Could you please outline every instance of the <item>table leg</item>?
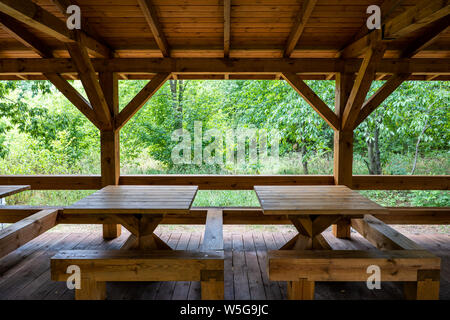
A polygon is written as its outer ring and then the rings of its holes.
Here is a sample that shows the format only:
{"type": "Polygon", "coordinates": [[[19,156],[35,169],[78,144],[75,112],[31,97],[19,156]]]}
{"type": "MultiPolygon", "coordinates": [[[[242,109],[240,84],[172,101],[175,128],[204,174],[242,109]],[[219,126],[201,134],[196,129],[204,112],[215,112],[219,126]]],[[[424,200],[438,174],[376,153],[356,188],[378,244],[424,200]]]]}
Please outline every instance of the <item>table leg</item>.
{"type": "Polygon", "coordinates": [[[287,282],[287,298],[290,300],[313,300],[314,298],[315,284],[313,281],[309,281],[305,279],[300,279],[297,281],[291,281],[287,282]]]}

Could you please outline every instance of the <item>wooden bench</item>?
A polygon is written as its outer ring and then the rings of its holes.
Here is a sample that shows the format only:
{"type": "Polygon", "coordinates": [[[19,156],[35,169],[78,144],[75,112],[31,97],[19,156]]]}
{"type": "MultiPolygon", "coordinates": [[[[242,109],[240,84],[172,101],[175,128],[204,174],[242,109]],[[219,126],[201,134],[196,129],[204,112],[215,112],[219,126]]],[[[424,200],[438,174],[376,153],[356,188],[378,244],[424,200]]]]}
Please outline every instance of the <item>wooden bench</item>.
{"type": "Polygon", "coordinates": [[[351,250],[277,250],[268,252],[268,272],[270,281],[288,281],[288,298],[293,300],[302,299],[314,299],[314,281],[333,281],[366,282],[373,273],[368,273],[368,267],[372,265],[379,266],[381,273],[381,281],[399,281],[407,283],[409,287],[405,291],[406,297],[410,299],[439,299],[440,258],[424,250],[399,250],[387,251],[375,250],[371,251],[351,250]],[[412,288],[411,284],[415,284],[412,288]]]}
{"type": "Polygon", "coordinates": [[[224,251],[185,251],[165,250],[143,251],[113,250],[72,250],[60,252],[51,258],[51,278],[55,281],[66,281],[71,274],[67,273],[68,267],[74,265],[80,267],[81,289],[75,289],[75,299],[80,300],[95,300],[106,299],[106,281],[201,281],[201,294],[203,300],[223,299],[224,251]]]}
{"type": "Polygon", "coordinates": [[[224,299],[224,263],[223,240],[223,215],[220,209],[208,210],[205,228],[205,234],[199,251],[156,250],[147,251],[125,250],[109,250],[105,251],[93,250],[76,250],[60,252],[51,259],[51,270],[52,280],[59,281],[66,281],[71,274],[67,274],[67,268],[72,265],[79,266],[81,274],[81,288],[75,290],[75,299],[80,300],[91,300],[106,299],[106,289],[105,282],[110,281],[201,281],[201,295],[203,300],[209,300],[224,299]]]}

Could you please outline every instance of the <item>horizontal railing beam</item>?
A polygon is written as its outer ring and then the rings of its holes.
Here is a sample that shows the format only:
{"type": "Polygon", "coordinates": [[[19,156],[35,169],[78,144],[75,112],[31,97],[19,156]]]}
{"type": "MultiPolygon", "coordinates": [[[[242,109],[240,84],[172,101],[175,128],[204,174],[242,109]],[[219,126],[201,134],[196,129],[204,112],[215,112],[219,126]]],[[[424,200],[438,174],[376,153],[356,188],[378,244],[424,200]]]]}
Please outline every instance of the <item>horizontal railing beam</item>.
{"type": "MultiPolygon", "coordinates": [[[[334,185],[334,179],[332,175],[167,175],[124,175],[120,177],[119,184],[124,185],[197,185],[202,190],[252,190],[254,185],[334,185]]],[[[450,182],[450,175],[432,176],[424,176],[416,175],[412,176],[368,175],[353,175],[353,189],[358,190],[449,190],[450,182]]],[[[32,190],[96,190],[102,187],[100,175],[53,175],[31,176],[9,176],[0,176],[0,185],[30,185],[32,190]]]]}
{"type": "MultiPolygon", "coordinates": [[[[193,207],[189,215],[166,215],[163,219],[162,224],[189,224],[193,225],[200,224],[205,224],[207,211],[213,209],[218,209],[223,211],[223,224],[234,225],[290,225],[293,223],[285,216],[277,216],[263,215],[261,207],[193,207]]],[[[433,224],[437,225],[450,224],[450,207],[388,207],[390,214],[377,215],[373,215],[387,224],[433,224]]],[[[58,207],[51,206],[0,206],[0,223],[14,223],[41,210],[58,209],[58,207]]],[[[58,223],[66,224],[93,224],[116,223],[107,215],[95,215],[63,214],[62,208],[59,208],[58,223]]]]}

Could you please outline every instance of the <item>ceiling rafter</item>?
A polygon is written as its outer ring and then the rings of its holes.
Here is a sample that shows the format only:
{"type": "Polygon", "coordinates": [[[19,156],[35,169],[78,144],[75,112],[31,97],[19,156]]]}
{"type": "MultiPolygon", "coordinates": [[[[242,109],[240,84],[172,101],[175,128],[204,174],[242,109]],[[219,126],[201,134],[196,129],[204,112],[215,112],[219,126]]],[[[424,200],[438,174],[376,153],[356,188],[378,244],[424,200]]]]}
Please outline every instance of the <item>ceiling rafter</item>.
{"type": "Polygon", "coordinates": [[[65,23],[55,16],[29,0],[23,0],[19,1],[15,0],[0,0],[0,11],[9,16],[35,29],[45,33],[65,43],[82,42],[92,52],[103,57],[111,57],[111,50],[104,44],[82,31],[75,32],[68,29],[65,23]]]}
{"type": "Polygon", "coordinates": [[[169,57],[170,53],[170,48],[166,38],[164,34],[155,9],[151,1],[152,0],[138,0],[139,5],[146,20],[151,30],[156,42],[164,57],[169,57]]]}
{"type": "Polygon", "coordinates": [[[224,58],[228,58],[230,53],[231,39],[231,0],[224,0],[224,58]]]}
{"type": "Polygon", "coordinates": [[[296,47],[308,21],[317,3],[317,0],[304,0],[301,5],[301,9],[296,19],[293,27],[288,38],[284,51],[284,56],[289,58],[296,47]]]}

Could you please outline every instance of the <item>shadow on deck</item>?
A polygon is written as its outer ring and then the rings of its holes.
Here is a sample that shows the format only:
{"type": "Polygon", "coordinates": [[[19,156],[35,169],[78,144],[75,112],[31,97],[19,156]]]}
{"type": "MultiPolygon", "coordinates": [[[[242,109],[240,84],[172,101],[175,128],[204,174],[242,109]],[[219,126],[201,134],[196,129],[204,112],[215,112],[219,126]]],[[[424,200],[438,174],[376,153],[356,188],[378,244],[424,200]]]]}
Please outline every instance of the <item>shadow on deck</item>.
{"type": "MultiPolygon", "coordinates": [[[[50,259],[58,250],[81,249],[117,249],[129,234],[125,232],[121,237],[111,241],[104,241],[99,233],[75,233],[47,232],[19,249],[0,259],[0,299],[24,299],[67,300],[74,299],[74,292],[67,289],[65,282],[55,282],[50,279],[50,259]]],[[[254,300],[275,299],[286,299],[286,284],[268,281],[266,270],[266,252],[281,247],[293,235],[272,232],[253,232],[240,234],[224,234],[225,250],[225,299],[230,300],[250,299],[254,300]]],[[[185,299],[200,299],[200,284],[195,282],[167,282],[133,283],[107,283],[107,299],[154,299],[158,300],[185,299]]],[[[400,283],[392,283],[382,282],[382,290],[369,290],[364,283],[320,283],[316,284],[315,299],[335,299],[339,300],[354,299],[403,299],[402,287],[400,283]]],[[[440,299],[450,300],[450,235],[428,234],[414,235],[408,234],[409,238],[442,258],[440,299]]],[[[159,236],[172,247],[180,250],[197,248],[201,242],[201,233],[164,233],[159,236]]],[[[358,234],[352,233],[353,240],[338,240],[326,231],[323,235],[334,249],[365,249],[372,250],[375,248],[358,234]]]]}

